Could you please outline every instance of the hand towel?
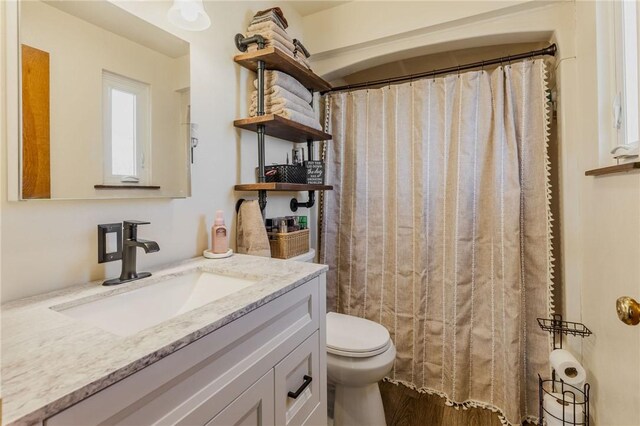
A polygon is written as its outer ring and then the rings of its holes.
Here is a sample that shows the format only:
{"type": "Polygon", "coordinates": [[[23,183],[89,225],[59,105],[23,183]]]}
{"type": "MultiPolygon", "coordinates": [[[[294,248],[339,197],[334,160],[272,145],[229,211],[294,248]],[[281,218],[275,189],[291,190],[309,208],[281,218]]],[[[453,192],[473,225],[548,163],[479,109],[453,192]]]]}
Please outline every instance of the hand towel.
{"type": "MultiPolygon", "coordinates": [[[[270,94],[270,91],[273,86],[280,86],[304,100],[305,102],[310,103],[312,99],[312,93],[294,78],[287,74],[280,71],[272,70],[267,70],[265,73],[265,94],[270,94]]],[[[254,87],[257,88],[257,78],[254,81],[254,87]]]]}
{"type": "MultiPolygon", "coordinates": [[[[271,87],[269,94],[265,95],[265,106],[269,106],[276,103],[281,103],[285,101],[298,105],[301,109],[301,111],[308,110],[313,112],[313,109],[309,103],[292,93],[281,87],[276,85],[271,87]]],[[[252,103],[257,103],[257,91],[253,91],[251,95],[251,99],[252,103]]]]}
{"type": "Polygon", "coordinates": [[[249,31],[247,33],[247,37],[251,37],[255,35],[260,35],[264,37],[268,41],[276,41],[284,46],[293,54],[295,47],[292,42],[283,37],[275,31],[267,31],[255,32],[249,31]]]}
{"type": "Polygon", "coordinates": [[[270,246],[258,200],[246,200],[241,205],[238,214],[236,240],[237,253],[266,257],[271,257],[270,246]]]}
{"type": "Polygon", "coordinates": [[[295,52],[294,50],[294,59],[304,67],[310,70],[311,70],[311,66],[307,59],[301,51],[296,50],[295,52]]]}
{"type": "Polygon", "coordinates": [[[288,26],[288,23],[280,7],[274,7],[272,8],[267,9],[260,11],[259,11],[253,16],[255,17],[259,17],[267,15],[272,15],[276,16],[281,20],[284,25],[285,30],[288,26]]]}
{"type": "Polygon", "coordinates": [[[273,32],[279,34],[283,38],[291,43],[295,46],[294,41],[288,33],[277,24],[271,21],[266,21],[268,22],[263,22],[252,24],[248,27],[247,31],[251,33],[257,33],[261,34],[265,32],[273,32]]]}
{"type": "Polygon", "coordinates": [[[309,58],[311,56],[309,52],[299,39],[293,39],[292,43],[293,43],[296,49],[294,50],[296,51],[300,51],[304,54],[305,58],[309,58]]]}

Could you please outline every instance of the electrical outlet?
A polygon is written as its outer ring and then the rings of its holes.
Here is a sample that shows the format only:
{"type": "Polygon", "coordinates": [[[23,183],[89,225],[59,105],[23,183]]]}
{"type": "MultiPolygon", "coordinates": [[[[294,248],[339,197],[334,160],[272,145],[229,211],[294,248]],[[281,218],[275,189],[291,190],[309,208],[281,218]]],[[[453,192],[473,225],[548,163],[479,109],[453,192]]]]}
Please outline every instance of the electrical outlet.
{"type": "Polygon", "coordinates": [[[104,263],[122,259],[122,223],[113,223],[111,224],[102,224],[98,225],[98,263],[104,263]]]}

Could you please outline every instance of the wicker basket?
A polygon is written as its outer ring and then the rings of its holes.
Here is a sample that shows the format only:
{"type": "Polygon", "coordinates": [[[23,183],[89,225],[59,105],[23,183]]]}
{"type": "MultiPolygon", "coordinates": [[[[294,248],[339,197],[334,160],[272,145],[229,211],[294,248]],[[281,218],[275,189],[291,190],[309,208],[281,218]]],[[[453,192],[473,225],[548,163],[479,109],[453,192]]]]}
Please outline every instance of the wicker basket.
{"type": "Polygon", "coordinates": [[[275,239],[270,239],[271,258],[287,259],[309,252],[309,229],[302,230],[288,233],[275,233],[275,239]]]}

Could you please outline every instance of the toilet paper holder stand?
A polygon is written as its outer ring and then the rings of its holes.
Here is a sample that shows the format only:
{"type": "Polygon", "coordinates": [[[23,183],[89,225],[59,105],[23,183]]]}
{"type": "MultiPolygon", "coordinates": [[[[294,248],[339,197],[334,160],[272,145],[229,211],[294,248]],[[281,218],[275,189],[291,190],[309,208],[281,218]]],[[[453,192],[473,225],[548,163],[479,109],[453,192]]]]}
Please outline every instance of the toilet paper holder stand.
{"type": "MultiPolygon", "coordinates": [[[[539,425],[543,425],[546,419],[548,425],[562,425],[589,426],[589,401],[590,385],[586,382],[582,389],[567,383],[557,377],[556,372],[552,367],[551,379],[544,379],[539,375],[539,425]],[[552,413],[544,406],[545,396],[556,403],[563,412],[552,413]]],[[[563,336],[568,335],[587,337],[593,333],[583,323],[564,321],[561,314],[553,314],[551,318],[537,318],[538,324],[542,329],[552,334],[553,350],[563,348],[563,336]]]]}

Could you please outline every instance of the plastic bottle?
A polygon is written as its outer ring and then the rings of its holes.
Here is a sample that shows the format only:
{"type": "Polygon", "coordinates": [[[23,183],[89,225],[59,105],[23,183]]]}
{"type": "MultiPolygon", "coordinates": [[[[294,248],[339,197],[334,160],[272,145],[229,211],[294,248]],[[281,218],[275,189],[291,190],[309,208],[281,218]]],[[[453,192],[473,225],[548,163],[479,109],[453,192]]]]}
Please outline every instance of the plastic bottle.
{"type": "Polygon", "coordinates": [[[218,254],[223,254],[227,252],[229,247],[228,242],[228,234],[227,229],[224,222],[224,212],[221,210],[216,211],[214,224],[211,230],[211,238],[212,252],[218,254]]]}

